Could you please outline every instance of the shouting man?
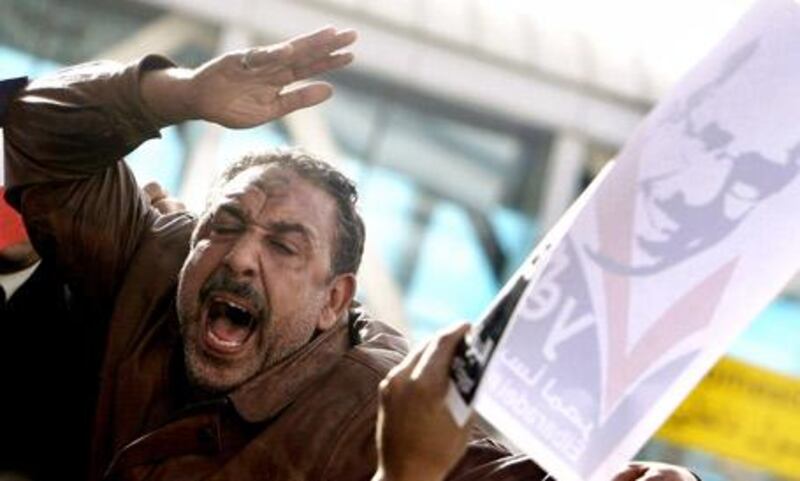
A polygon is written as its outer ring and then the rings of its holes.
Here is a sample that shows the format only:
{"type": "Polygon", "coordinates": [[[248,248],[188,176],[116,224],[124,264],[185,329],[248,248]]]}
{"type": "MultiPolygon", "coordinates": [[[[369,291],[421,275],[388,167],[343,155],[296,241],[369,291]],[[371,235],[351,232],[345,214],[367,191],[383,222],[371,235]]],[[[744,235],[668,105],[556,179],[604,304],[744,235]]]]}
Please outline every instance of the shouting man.
{"type": "MultiPolygon", "coordinates": [[[[184,212],[159,215],[137,188],[131,172],[120,159],[166,125],[197,118],[234,128],[253,127],[326,100],[333,92],[328,84],[316,81],[296,88],[294,82],[349,64],[352,54],[340,52],[355,40],[355,32],[329,28],[273,46],[229,53],[192,70],[177,68],[164,57],[150,56],[126,67],[104,61],[75,67],[27,85],[12,99],[5,117],[7,199],[23,213],[36,250],[55,264],[61,276],[90,306],[98,341],[98,384],[87,480],[254,479],[309,480],[410,479],[437,479],[443,470],[409,470],[420,450],[394,440],[398,425],[384,431],[380,471],[375,443],[379,383],[406,354],[405,342],[390,328],[366,318],[352,303],[364,240],[364,225],[355,209],[356,189],[350,181],[326,163],[298,151],[252,154],[233,163],[221,176],[199,221],[184,212]]],[[[513,456],[491,440],[474,438],[448,479],[541,479],[545,474],[531,462],[513,456]]],[[[393,404],[407,407],[414,397],[393,394],[393,404]]],[[[417,423],[410,416],[398,423],[417,423]]],[[[437,453],[424,453],[429,462],[437,453]]]]}

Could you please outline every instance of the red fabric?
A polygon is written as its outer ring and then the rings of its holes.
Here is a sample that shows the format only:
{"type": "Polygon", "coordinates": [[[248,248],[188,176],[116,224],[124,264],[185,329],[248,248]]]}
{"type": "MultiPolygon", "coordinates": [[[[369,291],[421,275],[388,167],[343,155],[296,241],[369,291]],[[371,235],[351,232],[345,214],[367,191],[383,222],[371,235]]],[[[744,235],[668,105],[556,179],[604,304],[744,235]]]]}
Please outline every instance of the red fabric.
{"type": "Polygon", "coordinates": [[[6,202],[4,197],[5,189],[0,186],[0,251],[12,245],[27,241],[28,237],[20,215],[6,202]]]}

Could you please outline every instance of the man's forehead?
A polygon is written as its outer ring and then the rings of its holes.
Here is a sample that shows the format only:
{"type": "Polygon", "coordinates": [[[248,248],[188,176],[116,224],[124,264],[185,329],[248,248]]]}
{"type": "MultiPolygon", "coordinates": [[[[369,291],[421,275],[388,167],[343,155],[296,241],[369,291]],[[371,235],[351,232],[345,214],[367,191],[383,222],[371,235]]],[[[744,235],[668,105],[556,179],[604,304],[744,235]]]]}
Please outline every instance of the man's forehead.
{"type": "Polygon", "coordinates": [[[289,169],[278,165],[267,165],[265,166],[253,166],[241,172],[223,186],[220,197],[216,201],[217,206],[223,205],[240,204],[239,210],[245,215],[258,217],[262,213],[270,214],[271,206],[280,206],[282,214],[292,217],[280,220],[318,225],[318,229],[327,231],[332,239],[335,220],[335,201],[328,193],[289,169]],[[243,197],[249,192],[257,192],[256,205],[252,202],[242,205],[243,197]]]}
{"type": "Polygon", "coordinates": [[[239,173],[224,185],[222,189],[222,194],[226,196],[240,194],[252,188],[256,188],[268,195],[278,195],[286,192],[287,188],[301,180],[294,172],[276,165],[264,165],[262,166],[252,166],[239,173]]]}

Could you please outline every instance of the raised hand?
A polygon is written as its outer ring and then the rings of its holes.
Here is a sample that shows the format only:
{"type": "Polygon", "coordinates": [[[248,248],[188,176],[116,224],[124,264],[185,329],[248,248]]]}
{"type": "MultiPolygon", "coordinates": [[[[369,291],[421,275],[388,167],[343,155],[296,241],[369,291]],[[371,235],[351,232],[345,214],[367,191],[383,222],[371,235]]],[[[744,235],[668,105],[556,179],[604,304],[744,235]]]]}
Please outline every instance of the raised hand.
{"type": "Polygon", "coordinates": [[[228,127],[239,128],[252,127],[278,118],[298,109],[315,105],[330,97],[332,90],[329,84],[322,82],[315,82],[295,88],[290,87],[293,83],[327,71],[345,66],[352,61],[352,54],[337,52],[355,41],[357,35],[351,30],[338,31],[333,28],[327,28],[275,45],[234,52],[214,59],[198,68],[193,77],[197,106],[200,117],[228,127]]]}
{"type": "Polygon", "coordinates": [[[185,204],[179,200],[170,196],[169,192],[158,183],[154,181],[146,184],[142,187],[142,191],[149,201],[151,206],[160,214],[165,215],[177,212],[183,212],[187,210],[185,204]]]}
{"type": "Polygon", "coordinates": [[[231,52],[215,58],[193,70],[172,69],[148,74],[143,78],[142,95],[150,109],[167,124],[191,118],[199,118],[232,128],[248,128],[274,120],[299,109],[315,105],[329,98],[333,88],[325,82],[310,82],[300,85],[295,82],[350,64],[353,54],[340,51],[355,42],[356,34],[353,30],[339,30],[329,27],[278,44],[231,52]]]}

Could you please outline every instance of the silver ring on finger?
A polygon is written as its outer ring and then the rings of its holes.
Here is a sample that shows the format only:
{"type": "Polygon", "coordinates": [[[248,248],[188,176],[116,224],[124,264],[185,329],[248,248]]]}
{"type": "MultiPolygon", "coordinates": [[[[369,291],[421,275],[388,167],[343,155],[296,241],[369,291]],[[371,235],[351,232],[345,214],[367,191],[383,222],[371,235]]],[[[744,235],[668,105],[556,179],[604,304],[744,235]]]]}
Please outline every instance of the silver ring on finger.
{"type": "Polygon", "coordinates": [[[254,52],[254,49],[250,49],[245,52],[241,58],[241,65],[244,70],[250,70],[253,68],[251,64],[251,57],[254,52]]]}

